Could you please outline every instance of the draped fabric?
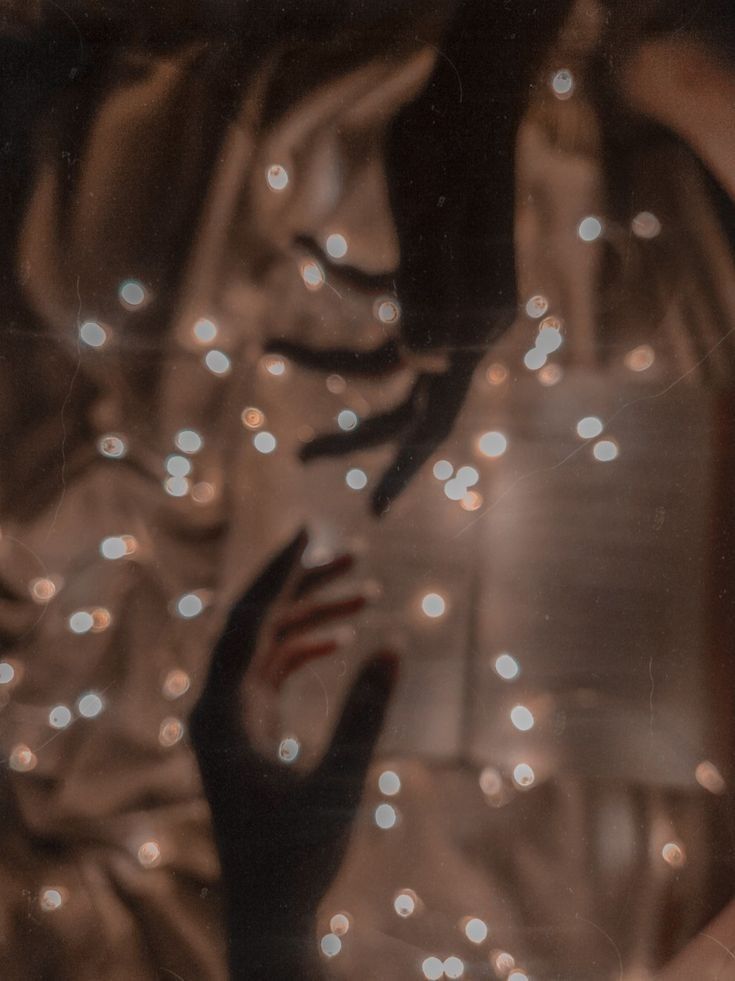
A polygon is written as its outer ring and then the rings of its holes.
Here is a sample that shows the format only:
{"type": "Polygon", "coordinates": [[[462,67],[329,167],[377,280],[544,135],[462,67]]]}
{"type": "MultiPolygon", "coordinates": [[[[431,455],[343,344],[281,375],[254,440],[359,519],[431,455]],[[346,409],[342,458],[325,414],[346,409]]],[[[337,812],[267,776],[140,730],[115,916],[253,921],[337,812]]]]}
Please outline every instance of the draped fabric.
{"type": "MultiPolygon", "coordinates": [[[[297,451],[346,411],[360,418],[398,402],[414,379],[408,367],[381,381],[319,374],[262,353],[274,336],[322,347],[372,348],[394,335],[399,309],[390,280],[399,258],[384,168],[385,128],[400,106],[420,90],[438,56],[432,18],[346,42],[342,36],[272,52],[245,76],[234,119],[222,108],[218,52],[196,38],[173,50],[109,43],[99,70],[80,88],[56,86],[32,117],[33,167],[23,178],[12,277],[6,277],[1,344],[0,722],[4,767],[0,958],[4,978],[224,978],[216,856],[185,728],[224,611],[274,549],[302,522],[312,530],[311,559],[354,546],[375,599],[337,655],[302,672],[285,691],[284,729],[301,740],[305,764],[317,757],[362,654],[390,642],[404,654],[401,681],[344,870],[324,904],[321,930],[336,911],[349,911],[353,925],[328,968],[337,978],[417,978],[425,956],[456,954],[486,973],[505,950],[534,978],[642,977],[668,961],[726,903],[733,862],[723,785],[731,781],[729,594],[732,570],[721,555],[733,522],[728,493],[735,316],[732,261],[698,164],[673,138],[626,116],[599,112],[599,44],[610,28],[595,5],[581,0],[539,75],[518,143],[519,320],[480,365],[456,429],[435,458],[477,468],[477,483],[453,501],[429,464],[381,523],[369,517],[354,469],[373,481],[388,460],[389,447],[302,467],[297,451]],[[396,828],[376,828],[377,775],[389,766],[402,777],[396,828]],[[615,460],[581,440],[575,426],[584,417],[600,418],[615,460]],[[459,925],[470,914],[488,922],[491,936],[481,947],[468,942],[459,925]],[[527,366],[542,323],[564,343],[527,366]],[[521,664],[518,681],[504,681],[492,666],[504,650],[521,664]],[[507,714],[519,702],[534,712],[533,732],[514,730],[507,714]],[[549,80],[563,68],[575,79],[572,97],[560,100],[549,80]],[[445,614],[433,621],[422,613],[421,598],[431,592],[445,599],[445,614]],[[394,896],[410,888],[419,897],[414,915],[397,916],[394,896]],[[502,432],[508,445],[483,455],[481,435],[502,432]],[[76,716],[66,728],[49,723],[60,705],[76,716]],[[533,767],[533,786],[512,779],[518,763],[533,767]],[[580,221],[598,218],[601,234],[580,238],[580,221]],[[123,540],[124,556],[105,558],[105,539],[123,540]],[[348,253],[329,256],[329,236],[342,236],[348,253]],[[92,693],[102,710],[84,718],[82,699],[92,693]],[[185,451],[188,431],[200,434],[201,449],[185,451]]],[[[33,8],[17,4],[1,22],[8,37],[33,38],[33,8]]]]}

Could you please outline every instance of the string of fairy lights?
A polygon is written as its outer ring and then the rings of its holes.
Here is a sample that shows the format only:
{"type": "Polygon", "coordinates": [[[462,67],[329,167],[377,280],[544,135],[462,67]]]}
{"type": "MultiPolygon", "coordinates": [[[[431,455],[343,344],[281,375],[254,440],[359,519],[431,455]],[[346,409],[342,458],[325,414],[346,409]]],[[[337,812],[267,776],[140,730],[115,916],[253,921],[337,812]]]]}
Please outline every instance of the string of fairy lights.
{"type": "MultiPolygon", "coordinates": [[[[416,958],[416,976],[433,981],[462,978],[478,950],[497,978],[513,981],[530,981],[522,959],[498,947],[491,921],[469,913],[457,923],[457,937],[476,953],[426,952],[416,958]]],[[[483,467],[492,466],[512,450],[512,436],[495,428],[475,434],[471,461],[434,460],[431,471],[446,500],[472,513],[483,507],[483,467]]],[[[204,507],[216,497],[217,488],[197,474],[197,458],[205,446],[207,435],[187,426],[175,433],[172,446],[161,462],[162,493],[204,507]]],[[[533,344],[522,356],[522,365],[544,388],[558,385],[564,377],[564,367],[552,358],[564,345],[564,323],[544,295],[531,295],[522,308],[535,329],[533,344]]],[[[520,758],[507,777],[491,765],[479,772],[479,788],[489,806],[498,807],[507,804],[514,793],[528,791],[538,782],[532,764],[520,758]]],[[[181,745],[187,729],[183,718],[172,707],[191,691],[192,679],[182,667],[169,669],[161,685],[161,696],[172,708],[161,718],[157,739],[164,750],[181,745]]],[[[379,832],[389,833],[403,821],[399,799],[404,789],[399,768],[381,770],[373,789],[372,821],[379,832]]],[[[108,698],[103,690],[82,690],[73,703],[48,705],[47,725],[53,737],[81,720],[93,721],[105,711],[108,698]]],[[[225,378],[233,369],[231,357],[220,343],[220,331],[215,320],[205,316],[194,323],[190,333],[200,352],[202,368],[216,378],[225,378]]],[[[622,448],[601,417],[591,413],[575,421],[573,433],[596,463],[611,464],[619,457],[622,448]]],[[[267,457],[278,451],[279,433],[271,431],[265,409],[248,404],[240,410],[240,421],[256,452],[267,457]]],[[[328,961],[341,955],[356,927],[352,913],[334,912],[318,942],[322,956],[328,961]]],[[[74,609],[66,619],[66,630],[79,637],[106,632],[112,623],[112,613],[101,605],[74,609]]],[[[104,562],[117,563],[138,559],[141,545],[134,535],[124,532],[102,538],[98,554],[104,562]]],[[[211,605],[213,597],[207,589],[192,589],[172,599],[169,613],[183,621],[195,620],[211,605]]],[[[106,350],[114,343],[114,331],[106,324],[87,318],[78,327],[78,341],[89,352],[106,350]]],[[[28,582],[29,597],[41,607],[53,603],[65,585],[60,575],[44,574],[28,582]]],[[[425,905],[415,889],[403,886],[393,895],[392,910],[398,921],[421,916],[425,905]]],[[[129,278],[118,286],[119,305],[127,312],[142,310],[151,298],[145,283],[129,278]]],[[[96,439],[98,455],[109,461],[123,461],[130,451],[129,438],[124,432],[105,432],[96,439]]],[[[33,773],[45,742],[34,748],[22,742],[11,747],[6,764],[19,775],[33,773]]],[[[450,597],[438,588],[416,597],[419,613],[430,621],[444,618],[450,606],[450,597]]],[[[69,888],[57,883],[42,885],[37,894],[39,910],[50,915],[69,905],[69,888]]],[[[523,675],[520,657],[503,650],[494,656],[493,667],[500,682],[511,686],[523,675]]],[[[326,271],[315,258],[303,258],[297,266],[305,289],[314,293],[327,284],[326,271]]],[[[156,869],[166,862],[160,841],[151,838],[136,844],[135,857],[144,869],[156,869]]],[[[624,355],[625,368],[634,373],[646,373],[656,361],[652,346],[643,343],[624,355]]],[[[605,237],[605,220],[597,215],[583,215],[577,223],[578,240],[591,245],[605,237]]],[[[702,761],[694,774],[701,787],[713,794],[722,794],[726,784],[714,763],[702,761]]],[[[631,231],[638,239],[655,240],[662,228],[656,215],[643,211],[632,218],[631,231]]],[[[509,710],[508,723],[521,735],[533,729],[537,721],[532,708],[517,700],[509,710]]],[[[284,164],[273,162],[265,171],[266,186],[275,194],[288,194],[293,181],[284,164]]],[[[379,295],[373,303],[373,317],[384,325],[395,325],[401,316],[397,298],[379,295]]],[[[11,658],[0,660],[0,690],[8,694],[21,682],[25,666],[11,658]]],[[[550,87],[556,99],[571,99],[577,85],[572,72],[564,67],[551,74],[550,87]]],[[[325,253],[337,263],[349,255],[349,238],[341,231],[331,231],[324,239],[325,253]]],[[[348,491],[360,493],[369,486],[370,476],[362,466],[347,465],[343,480],[348,491]]],[[[276,755],[286,765],[296,764],[302,747],[296,734],[282,737],[276,755]]],[[[506,364],[495,361],[484,370],[485,383],[494,389],[507,385],[512,373],[506,364]]],[[[687,861],[683,842],[667,841],[661,849],[661,860],[674,869],[687,861]]],[[[336,411],[335,424],[344,433],[360,427],[361,414],[347,404],[336,411]]],[[[284,358],[267,354],[262,360],[264,371],[274,378],[282,378],[290,368],[284,358]]],[[[326,389],[336,397],[343,395],[349,384],[337,373],[326,378],[326,389]]],[[[305,427],[305,439],[314,432],[305,427]]]]}

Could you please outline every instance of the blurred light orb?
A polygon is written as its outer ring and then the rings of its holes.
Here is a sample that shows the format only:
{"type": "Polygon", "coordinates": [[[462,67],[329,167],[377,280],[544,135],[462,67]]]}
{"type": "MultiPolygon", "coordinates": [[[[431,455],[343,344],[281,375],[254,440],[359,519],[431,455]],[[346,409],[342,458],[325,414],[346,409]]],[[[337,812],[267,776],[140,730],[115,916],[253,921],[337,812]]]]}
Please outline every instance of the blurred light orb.
{"type": "Polygon", "coordinates": [[[184,726],[180,719],[172,717],[167,717],[161,723],[159,729],[159,742],[162,747],[169,748],[180,742],[184,734],[184,726]]]}
{"type": "Polygon", "coordinates": [[[480,452],[485,456],[489,458],[497,458],[503,455],[506,451],[508,447],[508,441],[505,435],[496,431],[491,431],[483,434],[479,439],[477,444],[480,452]]]}
{"type": "Polygon", "coordinates": [[[315,290],[319,289],[324,285],[325,279],[324,273],[320,265],[315,260],[308,260],[301,265],[301,273],[303,281],[307,288],[311,290],[315,290]]]}
{"type": "Polygon", "coordinates": [[[332,933],[339,937],[341,937],[347,934],[350,928],[351,920],[348,914],[344,913],[337,913],[331,917],[329,926],[332,933]]]}
{"type": "Polygon", "coordinates": [[[202,505],[210,503],[216,497],[216,489],[214,485],[206,481],[199,481],[192,487],[191,494],[192,500],[196,503],[202,505]]]}
{"type": "Polygon", "coordinates": [[[204,608],[204,603],[200,595],[194,592],[190,592],[182,595],[176,602],[176,611],[180,617],[187,619],[191,619],[196,617],[201,614],[204,608]]]}
{"type": "Polygon", "coordinates": [[[386,298],[376,301],[374,309],[376,319],[385,324],[393,324],[397,322],[400,317],[400,307],[396,299],[386,298]]]}
{"type": "Polygon", "coordinates": [[[100,554],[106,559],[111,560],[116,560],[124,557],[127,553],[127,547],[125,539],[120,536],[111,536],[102,540],[99,547],[100,554]]]}
{"type": "Polygon", "coordinates": [[[7,685],[12,683],[16,676],[16,671],[13,665],[7,661],[0,661],[0,685],[7,685]]]}
{"type": "Polygon", "coordinates": [[[71,724],[73,717],[71,710],[66,705],[57,705],[50,710],[48,718],[48,722],[51,727],[58,730],[62,730],[66,728],[71,724]]]}
{"type": "Polygon", "coordinates": [[[536,777],[533,769],[528,763],[518,763],[513,770],[513,779],[517,786],[524,789],[530,787],[534,784],[536,777]]]}
{"type": "Polygon", "coordinates": [[[346,239],[342,234],[336,233],[332,233],[327,237],[325,245],[327,255],[333,259],[342,259],[347,254],[348,248],[348,244],[346,239]]]}
{"type": "Polygon", "coordinates": [[[498,386],[504,383],[507,379],[509,374],[508,369],[506,366],[500,363],[493,363],[488,368],[486,372],[486,379],[491,386],[498,386]]]}
{"type": "Polygon", "coordinates": [[[334,933],[329,933],[322,937],[320,944],[321,951],[326,957],[330,958],[339,954],[342,948],[342,942],[339,936],[334,933]]]}
{"type": "Polygon", "coordinates": [[[434,464],[432,472],[434,476],[437,480],[444,481],[449,480],[452,476],[454,469],[451,463],[446,460],[439,460],[434,464]]]}
{"type": "Polygon", "coordinates": [[[401,791],[401,782],[398,774],[391,770],[386,770],[381,773],[378,779],[378,786],[381,793],[387,796],[395,796],[401,791]]]}
{"type": "Polygon", "coordinates": [[[547,313],[549,306],[549,300],[544,296],[539,294],[531,297],[527,302],[525,308],[527,315],[533,319],[538,319],[542,317],[547,313]]]}
{"type": "Polygon", "coordinates": [[[663,860],[669,865],[674,868],[682,868],[686,863],[686,854],[684,848],[679,842],[667,842],[662,848],[661,853],[663,860]]]}
{"type": "Polygon", "coordinates": [[[377,806],[374,813],[374,821],[378,828],[385,830],[393,828],[397,822],[397,813],[394,807],[386,802],[377,806]]]}
{"type": "Polygon", "coordinates": [[[213,342],[216,338],[218,333],[218,329],[214,322],[207,318],[201,318],[195,322],[192,332],[197,341],[202,344],[208,344],[213,342]]]}
{"type": "Polygon", "coordinates": [[[659,235],[661,231],[661,225],[659,220],[652,212],[644,211],[639,213],[632,219],[631,226],[632,231],[635,236],[642,239],[647,240],[653,239],[659,235]]]}
{"type": "Polygon", "coordinates": [[[169,475],[175,477],[186,477],[191,473],[192,467],[192,463],[187,457],[176,454],[170,454],[165,461],[165,468],[169,475]]]}
{"type": "Polygon", "coordinates": [[[256,434],[253,438],[253,445],[257,451],[265,455],[271,454],[277,448],[277,440],[273,434],[264,430],[256,434]]]}
{"type": "Polygon", "coordinates": [[[73,613],[68,619],[68,625],[70,630],[76,634],[85,634],[92,630],[94,623],[94,619],[89,611],[80,610],[73,613]]]}
{"type": "Polygon", "coordinates": [[[466,485],[456,477],[454,477],[446,482],[444,489],[444,493],[447,498],[452,501],[461,501],[467,491],[466,485]]]}
{"type": "Polygon", "coordinates": [[[596,460],[603,462],[609,462],[615,460],[619,454],[618,448],[615,442],[611,440],[601,440],[593,446],[593,454],[596,460]]]}
{"type": "Polygon", "coordinates": [[[513,970],[507,977],[507,981],[529,981],[529,977],[524,971],[520,970],[513,970]]]}
{"type": "Polygon", "coordinates": [[[503,652],[495,659],[494,666],[495,671],[503,680],[510,681],[514,680],[520,675],[520,664],[512,655],[507,652],[503,652]]]}
{"type": "Polygon", "coordinates": [[[94,718],[100,715],[104,708],[104,703],[100,695],[94,692],[88,692],[81,696],[77,702],[77,711],[83,718],[90,719],[94,718]]]}
{"type": "Polygon", "coordinates": [[[29,772],[35,768],[37,764],[37,758],[35,753],[25,744],[20,743],[12,748],[9,758],[9,767],[16,772],[29,772]]]}
{"type": "Polygon", "coordinates": [[[367,486],[368,480],[367,476],[364,471],[358,468],[353,468],[347,471],[345,478],[345,482],[350,489],[357,491],[364,489],[367,486]]]}
{"type": "Polygon", "coordinates": [[[469,490],[463,497],[460,502],[462,509],[468,512],[472,512],[477,510],[483,505],[483,499],[481,494],[473,490],[469,490]]]}
{"type": "Polygon", "coordinates": [[[146,289],[140,281],[134,279],[130,279],[123,282],[120,286],[118,292],[120,301],[125,305],[132,308],[140,307],[146,301],[146,289]]]}
{"type": "Polygon", "coordinates": [[[703,761],[697,765],[695,772],[695,778],[702,787],[711,793],[719,795],[724,793],[726,786],[725,782],[718,768],[711,761],[703,761]]]}
{"type": "Polygon", "coordinates": [[[424,978],[428,981],[439,981],[444,975],[444,967],[443,962],[438,958],[433,956],[425,959],[421,965],[424,978]]]}
{"type": "Polygon", "coordinates": [[[348,409],[346,409],[339,412],[337,418],[337,423],[340,429],[344,431],[352,431],[357,427],[359,420],[355,412],[348,409]]]}
{"type": "Polygon", "coordinates": [[[260,409],[253,407],[246,407],[241,414],[241,420],[244,426],[249,429],[258,429],[265,423],[265,415],[260,409]]]}
{"type": "Polygon", "coordinates": [[[428,617],[434,619],[442,617],[446,611],[446,601],[439,593],[432,592],[423,596],[421,603],[422,612],[428,617]]]}
{"type": "Polygon", "coordinates": [[[641,372],[649,369],[654,364],[655,356],[653,349],[648,345],[643,344],[633,349],[627,353],[624,360],[626,367],[635,372],[641,372]]]}
{"type": "Polygon", "coordinates": [[[288,764],[294,763],[298,758],[300,751],[300,741],[294,737],[287,737],[280,741],[278,749],[278,756],[281,762],[288,764]]]}
{"type": "Polygon", "coordinates": [[[178,449],[183,452],[192,455],[197,453],[203,448],[203,440],[201,435],[196,431],[189,429],[180,430],[176,435],[174,442],[178,449]]]}
{"type": "Polygon", "coordinates": [[[263,360],[263,364],[267,372],[274,377],[281,377],[285,375],[287,366],[283,358],[271,355],[267,355],[263,360]]]}
{"type": "Polygon", "coordinates": [[[496,767],[488,766],[481,771],[479,778],[479,783],[481,791],[488,797],[497,797],[503,793],[504,787],[503,779],[496,767]]]}
{"type": "Polygon", "coordinates": [[[476,468],[469,466],[461,466],[457,472],[456,479],[462,483],[467,488],[474,486],[479,480],[479,473],[476,468]]]}
{"type": "Polygon", "coordinates": [[[271,190],[279,192],[285,190],[289,183],[289,176],[285,167],[280,164],[271,164],[266,171],[266,180],[268,185],[271,190]]]}
{"type": "Polygon", "coordinates": [[[92,622],[92,632],[97,633],[105,631],[110,626],[112,619],[109,611],[103,607],[96,607],[91,610],[92,622]]]}
{"type": "Polygon", "coordinates": [[[464,974],[464,963],[458,956],[450,956],[444,960],[443,965],[444,976],[449,979],[456,979],[461,978],[464,974]]]}
{"type": "Polygon", "coordinates": [[[488,928],[486,923],[482,920],[476,917],[471,917],[464,923],[464,932],[466,936],[472,943],[479,944],[483,943],[487,939],[488,933],[488,928]]]}
{"type": "Polygon", "coordinates": [[[418,898],[416,894],[413,890],[403,890],[396,895],[393,905],[394,910],[399,917],[403,918],[407,918],[415,912],[417,907],[418,898]]]}
{"type": "Polygon", "coordinates": [[[540,384],[546,387],[551,387],[557,384],[563,378],[563,370],[558,364],[547,364],[539,370],[537,377],[540,384]]]}
{"type": "Polygon", "coordinates": [[[509,953],[505,951],[493,950],[490,955],[490,962],[497,976],[502,978],[507,977],[508,973],[515,967],[515,958],[509,953]]]}
{"type": "Polygon", "coordinates": [[[554,94],[558,99],[563,100],[570,98],[573,93],[575,85],[574,79],[571,70],[564,68],[558,70],[552,75],[551,82],[551,87],[554,94]]]}
{"type": "Polygon", "coordinates": [[[523,361],[525,367],[531,371],[536,371],[540,369],[546,364],[547,358],[543,351],[538,348],[534,348],[526,352],[523,361]]]}
{"type": "Polygon", "coordinates": [[[577,231],[579,239],[588,243],[593,242],[601,237],[603,230],[603,225],[599,218],[592,216],[587,216],[580,221],[577,231]]]}
{"type": "Polygon", "coordinates": [[[42,912],[48,913],[53,912],[61,908],[65,903],[67,894],[65,889],[61,887],[43,887],[40,892],[39,897],[39,906],[42,912]]]}
{"type": "Polygon", "coordinates": [[[180,498],[185,497],[189,491],[190,483],[186,477],[178,476],[169,476],[164,482],[164,489],[169,496],[180,498]]]}
{"type": "Polygon", "coordinates": [[[144,842],[138,849],[137,854],[138,862],[145,868],[155,868],[161,863],[161,850],[159,844],[154,840],[144,842]]]}
{"type": "Polygon", "coordinates": [[[120,436],[112,434],[107,434],[99,438],[97,445],[98,450],[102,456],[112,459],[118,459],[122,458],[126,455],[127,449],[126,443],[120,436]]]}
{"type": "Polygon", "coordinates": [[[31,595],[34,601],[40,604],[46,603],[53,599],[57,591],[57,587],[53,580],[47,577],[40,577],[31,581],[29,585],[31,595]]]}
{"type": "Polygon", "coordinates": [[[511,721],[515,728],[523,732],[528,731],[534,726],[535,722],[533,714],[526,706],[521,705],[517,705],[512,708],[510,715],[511,721]]]}
{"type": "Polygon", "coordinates": [[[597,417],[590,416],[582,418],[577,424],[576,431],[580,438],[587,439],[595,438],[601,434],[604,427],[602,421],[597,417]]]}
{"type": "Polygon", "coordinates": [[[204,358],[205,365],[213,374],[221,376],[226,375],[231,369],[231,363],[229,358],[223,351],[216,349],[209,350],[204,358]]]}
{"type": "Polygon", "coordinates": [[[103,327],[97,321],[86,321],[79,327],[79,336],[81,341],[90,347],[99,348],[103,346],[107,339],[107,333],[103,327]]]}
{"type": "Polygon", "coordinates": [[[188,673],[181,669],[172,669],[166,676],[162,688],[162,694],[169,700],[174,700],[182,696],[189,690],[191,683],[188,673]]]}
{"type": "Polygon", "coordinates": [[[347,382],[340,374],[331,374],[326,378],[325,386],[330,393],[336,395],[343,393],[347,387],[347,382]]]}
{"type": "Polygon", "coordinates": [[[542,324],[537,336],[535,344],[536,349],[546,355],[553,353],[561,347],[563,342],[563,338],[559,328],[551,326],[545,326],[542,324]]]}

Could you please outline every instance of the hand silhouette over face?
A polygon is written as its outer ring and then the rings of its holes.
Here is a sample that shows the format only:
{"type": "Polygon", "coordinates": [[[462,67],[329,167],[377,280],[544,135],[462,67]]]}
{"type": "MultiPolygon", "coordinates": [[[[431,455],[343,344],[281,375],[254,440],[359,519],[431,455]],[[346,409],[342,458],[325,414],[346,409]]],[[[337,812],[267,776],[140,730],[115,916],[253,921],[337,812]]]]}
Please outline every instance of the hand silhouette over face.
{"type": "Polygon", "coordinates": [[[284,678],[299,664],[334,650],[333,642],[308,640],[309,630],[355,612],[365,601],[360,597],[329,603],[313,601],[315,590],[350,567],[350,557],[342,557],[323,567],[303,572],[298,565],[308,540],[302,532],[273,559],[234,607],[214,651],[209,675],[190,719],[190,733],[212,814],[213,828],[221,862],[226,901],[232,978],[242,979],[289,979],[319,977],[318,965],[313,961],[313,923],[318,905],[340,866],[361,796],[365,776],[394,683],[396,664],[393,654],[377,653],[362,669],[350,691],[330,745],[320,763],[309,773],[299,772],[256,747],[243,696],[250,686],[269,688],[275,694],[284,678]]]}

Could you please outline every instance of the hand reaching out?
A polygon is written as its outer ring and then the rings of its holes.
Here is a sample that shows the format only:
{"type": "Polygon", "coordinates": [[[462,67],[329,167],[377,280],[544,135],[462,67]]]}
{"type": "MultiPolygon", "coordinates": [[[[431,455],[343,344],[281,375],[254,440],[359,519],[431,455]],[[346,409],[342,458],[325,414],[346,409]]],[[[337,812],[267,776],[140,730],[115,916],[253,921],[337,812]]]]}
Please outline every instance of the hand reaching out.
{"type": "Polygon", "coordinates": [[[362,669],[350,692],[330,744],[321,762],[310,773],[296,772],[257,745],[257,720],[249,719],[248,696],[253,688],[275,696],[283,680],[296,666],[335,650],[334,642],[308,639],[314,627],[354,613],[365,603],[362,596],[328,604],[313,600],[315,590],[350,567],[351,559],[344,556],[325,566],[305,572],[298,565],[308,540],[302,532],[268,564],[265,570],[233,608],[213,655],[209,675],[190,720],[191,739],[212,813],[213,829],[221,863],[226,903],[230,970],[233,979],[306,979],[320,976],[314,957],[313,924],[317,907],[339,868],[362,793],[365,774],[380,731],[395,677],[396,657],[387,653],[376,654],[362,669]]]}

